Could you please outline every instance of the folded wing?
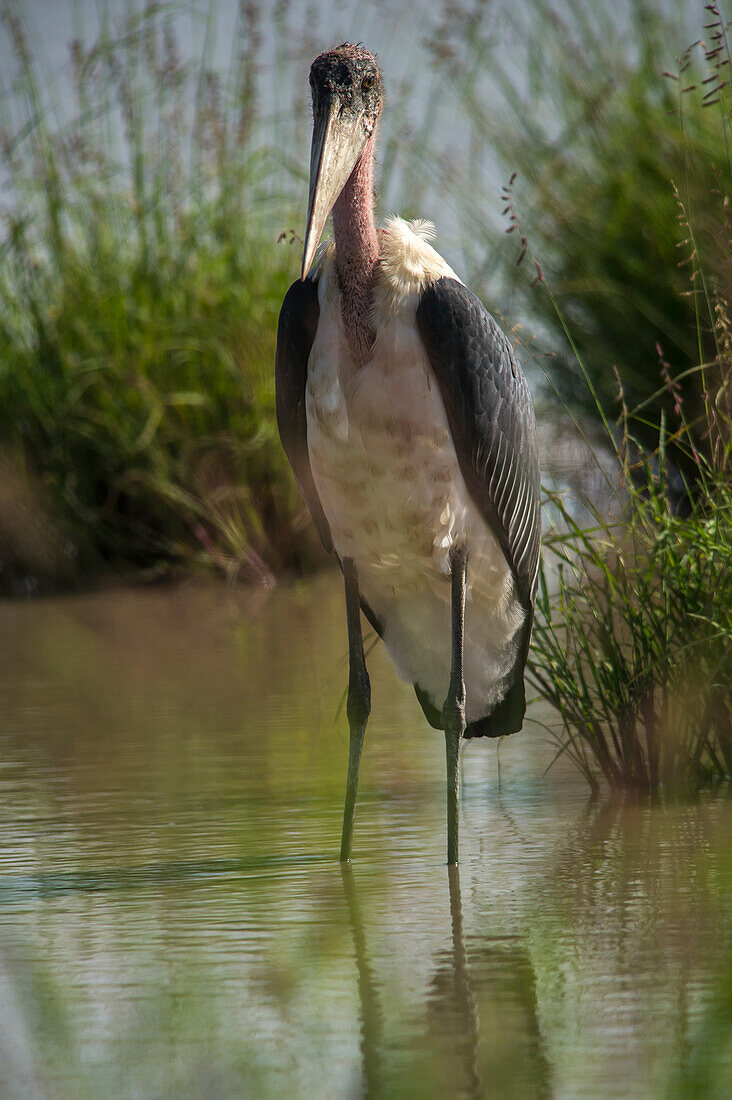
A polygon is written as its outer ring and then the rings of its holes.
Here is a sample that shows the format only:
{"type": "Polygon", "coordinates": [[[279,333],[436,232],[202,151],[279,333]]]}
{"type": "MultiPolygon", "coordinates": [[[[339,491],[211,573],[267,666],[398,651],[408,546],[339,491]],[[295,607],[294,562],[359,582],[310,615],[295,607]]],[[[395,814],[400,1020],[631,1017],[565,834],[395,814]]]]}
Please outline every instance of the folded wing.
{"type": "Polygon", "coordinates": [[[307,443],[306,391],[308,362],[319,320],[319,311],[317,282],[307,279],[293,283],[286,295],[279,316],[275,365],[275,385],[277,422],[282,444],[322,542],[329,553],[333,548],[331,533],[312,476],[307,443]]]}
{"type": "Polygon", "coordinates": [[[525,707],[523,671],[529,646],[540,551],[541,525],[540,480],[534,409],[528,385],[509,341],[477,297],[459,281],[445,277],[426,287],[417,310],[418,328],[441,392],[458,461],[469,493],[500,544],[515,581],[517,594],[526,614],[513,688],[490,716],[465,735],[496,735],[520,729],[525,707]]]}

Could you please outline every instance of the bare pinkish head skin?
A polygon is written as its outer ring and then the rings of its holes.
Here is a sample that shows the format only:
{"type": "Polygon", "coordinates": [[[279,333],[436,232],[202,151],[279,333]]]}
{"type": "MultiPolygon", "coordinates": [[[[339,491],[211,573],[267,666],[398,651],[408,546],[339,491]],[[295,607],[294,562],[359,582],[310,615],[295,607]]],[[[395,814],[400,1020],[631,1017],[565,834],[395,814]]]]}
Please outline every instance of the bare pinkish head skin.
{"type": "Polygon", "coordinates": [[[318,56],[311,66],[310,83],[312,92],[314,124],[309,214],[303,263],[303,275],[309,265],[329,211],[332,207],[336,254],[336,267],[341,291],[343,320],[350,348],[357,363],[363,364],[374,342],[370,318],[371,296],[375,271],[379,258],[379,245],[374,213],[374,141],[383,96],[381,76],[374,56],[362,47],[347,43],[318,56]]]}

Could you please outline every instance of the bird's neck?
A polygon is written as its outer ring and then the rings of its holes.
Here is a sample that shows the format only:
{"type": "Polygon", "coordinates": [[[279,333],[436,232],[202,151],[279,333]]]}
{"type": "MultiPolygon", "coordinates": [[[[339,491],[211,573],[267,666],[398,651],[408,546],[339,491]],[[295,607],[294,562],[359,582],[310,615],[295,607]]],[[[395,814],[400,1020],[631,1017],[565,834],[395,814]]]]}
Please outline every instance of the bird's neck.
{"type": "Polygon", "coordinates": [[[341,293],[341,309],[347,339],[355,360],[360,366],[367,360],[374,341],[374,334],[371,316],[372,292],[375,272],[379,259],[379,245],[374,213],[373,177],[375,132],[367,143],[333,209],[336,269],[341,293]]]}

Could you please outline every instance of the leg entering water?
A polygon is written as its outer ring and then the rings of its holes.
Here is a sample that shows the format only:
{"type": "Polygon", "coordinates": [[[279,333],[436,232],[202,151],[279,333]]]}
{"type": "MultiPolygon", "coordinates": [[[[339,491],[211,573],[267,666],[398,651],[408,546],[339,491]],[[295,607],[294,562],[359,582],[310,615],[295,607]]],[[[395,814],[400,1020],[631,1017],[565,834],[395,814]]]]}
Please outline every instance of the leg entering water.
{"type": "Polygon", "coordinates": [[[446,746],[447,782],[447,864],[458,864],[459,835],[459,759],[461,743],[465,728],[465,686],[463,676],[464,627],[467,565],[467,548],[460,547],[453,550],[451,557],[452,599],[452,657],[450,685],[443,709],[446,746]]]}
{"type": "Polygon", "coordinates": [[[349,648],[349,680],[347,704],[347,713],[349,724],[349,762],[340,854],[340,862],[348,862],[351,854],[353,826],[361,755],[366,726],[370,712],[370,683],[365,661],[360,614],[360,603],[357,571],[352,560],[345,558],[343,564],[349,648]]]}

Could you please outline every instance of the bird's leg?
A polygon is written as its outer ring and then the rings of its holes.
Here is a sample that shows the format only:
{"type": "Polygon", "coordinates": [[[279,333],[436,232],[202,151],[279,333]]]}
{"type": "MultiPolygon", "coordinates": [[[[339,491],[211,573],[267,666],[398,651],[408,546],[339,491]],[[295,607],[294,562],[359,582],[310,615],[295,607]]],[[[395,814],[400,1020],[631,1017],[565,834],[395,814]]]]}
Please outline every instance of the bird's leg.
{"type": "Polygon", "coordinates": [[[458,864],[459,766],[460,747],[465,728],[465,687],[463,675],[464,626],[465,610],[467,562],[467,547],[461,546],[453,549],[450,560],[451,568],[452,659],[450,684],[442,715],[445,729],[447,774],[447,864],[458,864]]]}
{"type": "Polygon", "coordinates": [[[366,726],[370,712],[370,683],[365,661],[360,614],[360,602],[357,571],[352,559],[344,558],[342,563],[344,576],[349,648],[349,681],[347,703],[347,712],[350,734],[348,775],[343,822],[340,861],[345,863],[350,859],[353,827],[361,755],[366,726]]]}

